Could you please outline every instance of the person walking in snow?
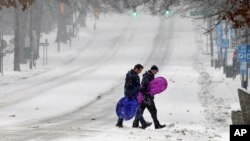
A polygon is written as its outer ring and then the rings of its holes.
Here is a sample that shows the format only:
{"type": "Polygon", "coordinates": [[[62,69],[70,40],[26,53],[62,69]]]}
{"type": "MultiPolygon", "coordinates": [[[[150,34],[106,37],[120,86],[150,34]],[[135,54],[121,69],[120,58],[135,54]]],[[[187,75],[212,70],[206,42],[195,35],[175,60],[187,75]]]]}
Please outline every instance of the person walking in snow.
{"type": "Polygon", "coordinates": [[[143,77],[140,91],[143,95],[144,99],[142,103],[140,105],[137,111],[138,114],[137,114],[135,119],[133,123],[133,127],[134,127],[138,126],[139,122],[139,117],[136,117],[140,115],[142,116],[145,109],[146,108],[148,109],[150,113],[154,123],[156,129],[164,128],[167,125],[161,125],[158,120],[157,117],[157,110],[154,101],[154,96],[151,96],[149,93],[149,83],[153,80],[155,76],[158,72],[159,70],[157,66],[153,65],[150,70],[149,70],[143,74],[143,77]]]}
{"type": "MultiPolygon", "coordinates": [[[[134,69],[131,69],[126,75],[125,84],[124,86],[125,96],[131,99],[136,99],[137,101],[137,94],[139,93],[140,89],[140,79],[139,75],[143,69],[143,66],[140,64],[138,64],[134,66],[134,69]]],[[[142,127],[140,127],[144,129],[151,125],[151,124],[146,122],[143,117],[139,112],[137,112],[138,116],[137,114],[138,123],[140,121],[142,125],[142,127]]],[[[121,128],[123,127],[123,119],[119,118],[117,124],[115,125],[121,128]]]]}

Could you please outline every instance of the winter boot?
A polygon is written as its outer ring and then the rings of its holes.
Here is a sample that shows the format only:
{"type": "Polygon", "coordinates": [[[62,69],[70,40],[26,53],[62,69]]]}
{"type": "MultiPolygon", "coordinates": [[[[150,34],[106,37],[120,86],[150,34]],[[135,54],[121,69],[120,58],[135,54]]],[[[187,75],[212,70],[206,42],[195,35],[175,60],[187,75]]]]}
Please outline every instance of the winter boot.
{"type": "Polygon", "coordinates": [[[122,128],[123,128],[123,121],[120,119],[119,119],[116,125],[117,127],[122,128]]]}
{"type": "Polygon", "coordinates": [[[139,126],[139,120],[134,120],[132,127],[134,128],[138,128],[139,126]]]}
{"type": "Polygon", "coordinates": [[[158,124],[156,124],[155,127],[155,129],[160,129],[166,127],[165,123],[164,125],[158,124]]]}
{"type": "Polygon", "coordinates": [[[140,127],[141,129],[145,129],[153,124],[151,123],[153,122],[147,122],[140,127]]]}
{"type": "Polygon", "coordinates": [[[122,128],[123,128],[123,124],[118,122],[116,125],[117,127],[122,128]]]}

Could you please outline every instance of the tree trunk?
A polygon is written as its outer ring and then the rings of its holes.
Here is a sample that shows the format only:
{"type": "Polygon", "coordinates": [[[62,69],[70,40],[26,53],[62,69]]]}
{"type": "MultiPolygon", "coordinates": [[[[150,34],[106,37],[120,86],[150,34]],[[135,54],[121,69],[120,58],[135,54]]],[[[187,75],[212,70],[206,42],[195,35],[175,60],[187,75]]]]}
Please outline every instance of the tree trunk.
{"type": "Polygon", "coordinates": [[[30,22],[29,27],[29,31],[30,45],[30,52],[31,50],[30,55],[29,62],[30,60],[29,64],[29,68],[32,69],[33,67],[33,62],[34,48],[34,37],[33,33],[34,35],[33,30],[33,9],[34,5],[32,5],[29,10],[30,22]]]}
{"type": "Polygon", "coordinates": [[[37,36],[36,41],[34,47],[34,58],[35,60],[39,58],[39,46],[41,34],[42,23],[43,15],[43,5],[42,1],[36,1],[35,3],[35,7],[36,7],[34,11],[33,9],[34,13],[34,18],[33,16],[34,22],[33,21],[34,25],[34,28],[33,28],[36,32],[36,38],[37,36]]]}
{"type": "MultiPolygon", "coordinates": [[[[212,30],[209,34],[210,40],[210,45],[211,59],[211,67],[215,66],[214,65],[214,56],[213,43],[213,32],[212,30]]],[[[209,29],[213,28],[212,27],[212,18],[210,18],[208,22],[209,29]]]]}
{"type": "MultiPolygon", "coordinates": [[[[66,5],[68,4],[64,2],[60,2],[59,4],[60,6],[58,7],[62,9],[60,9],[58,15],[57,30],[57,37],[56,42],[58,42],[58,44],[61,42],[66,44],[68,40],[69,40],[71,35],[67,28],[67,25],[72,25],[73,23],[72,24],[73,18],[73,12],[71,10],[69,5],[66,5]],[[63,5],[63,8],[59,7],[63,5]],[[62,3],[64,4],[61,4],[62,3]]],[[[58,51],[60,51],[60,44],[58,47],[58,51]]]]}
{"type": "Polygon", "coordinates": [[[21,71],[20,66],[20,61],[19,63],[20,57],[20,43],[19,45],[20,41],[19,43],[20,27],[20,14],[21,10],[20,5],[18,1],[19,0],[16,0],[17,6],[15,10],[15,38],[14,43],[15,41],[14,45],[15,43],[14,54],[14,71],[21,71]]]}

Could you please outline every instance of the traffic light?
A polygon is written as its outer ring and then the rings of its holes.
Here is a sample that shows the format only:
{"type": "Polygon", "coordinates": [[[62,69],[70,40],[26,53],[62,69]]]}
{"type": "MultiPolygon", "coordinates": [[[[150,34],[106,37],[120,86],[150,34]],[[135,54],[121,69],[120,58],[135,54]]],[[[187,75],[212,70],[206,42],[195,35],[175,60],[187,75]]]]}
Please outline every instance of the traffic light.
{"type": "Polygon", "coordinates": [[[133,12],[133,16],[136,17],[137,16],[137,12],[133,12]]]}
{"type": "Polygon", "coordinates": [[[170,10],[171,9],[167,8],[165,10],[165,15],[168,16],[170,15],[170,10]]]}
{"type": "Polygon", "coordinates": [[[133,16],[136,17],[137,16],[137,12],[136,8],[133,8],[133,16]]]}

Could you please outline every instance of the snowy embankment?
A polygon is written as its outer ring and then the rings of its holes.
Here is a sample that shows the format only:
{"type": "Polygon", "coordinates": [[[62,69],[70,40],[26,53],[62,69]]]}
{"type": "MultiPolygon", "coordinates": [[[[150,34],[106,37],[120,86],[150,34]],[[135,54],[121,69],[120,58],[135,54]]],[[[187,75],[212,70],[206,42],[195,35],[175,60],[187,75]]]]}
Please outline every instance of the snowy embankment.
{"type": "MultiPolygon", "coordinates": [[[[51,45],[50,51],[51,65],[52,69],[42,74],[23,80],[4,85],[0,87],[0,126],[2,130],[0,132],[0,140],[12,141],[17,140],[32,140],[41,141],[45,140],[62,141],[94,140],[99,141],[110,141],[118,139],[122,141],[161,140],[174,141],[179,140],[196,141],[205,141],[209,140],[218,141],[227,141],[229,136],[230,111],[233,106],[238,104],[237,94],[236,91],[240,84],[239,77],[234,81],[225,78],[222,74],[222,72],[209,67],[209,56],[202,54],[202,49],[206,47],[204,38],[200,38],[200,32],[194,23],[189,19],[185,19],[177,15],[170,18],[154,17],[142,14],[137,17],[133,17],[122,15],[112,15],[103,19],[97,23],[97,31],[89,31],[88,34],[81,37],[73,42],[72,55],[72,59],[67,60],[62,64],[56,59],[64,57],[56,53],[57,45],[51,45]],[[115,112],[116,103],[123,95],[123,89],[124,77],[127,71],[133,67],[137,63],[142,63],[145,67],[145,71],[155,64],[159,66],[160,70],[159,76],[163,76],[167,78],[169,83],[169,88],[163,94],[156,96],[155,100],[158,111],[158,115],[159,119],[162,124],[167,124],[167,127],[161,130],[155,130],[152,126],[144,130],[132,128],[132,121],[124,123],[125,128],[121,129],[114,126],[117,119],[115,112]],[[60,64],[54,68],[55,64],[60,64]]],[[[151,121],[151,117],[146,110],[145,117],[147,121],[151,121]]],[[[92,27],[93,20],[89,20],[89,27],[92,27]]],[[[67,52],[65,47],[61,52],[67,52]]]]}

